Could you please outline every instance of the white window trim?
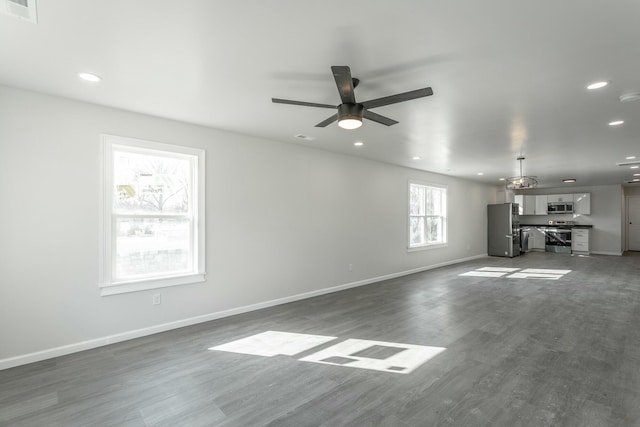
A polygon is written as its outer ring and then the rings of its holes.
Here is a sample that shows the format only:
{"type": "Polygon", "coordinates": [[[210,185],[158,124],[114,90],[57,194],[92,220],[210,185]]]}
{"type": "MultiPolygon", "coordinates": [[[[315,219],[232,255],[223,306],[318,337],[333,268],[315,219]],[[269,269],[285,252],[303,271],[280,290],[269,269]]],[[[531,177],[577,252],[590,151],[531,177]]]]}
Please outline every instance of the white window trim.
{"type": "Polygon", "coordinates": [[[204,282],[206,274],[205,267],[205,151],[201,149],[167,144],[125,137],[102,134],[101,139],[100,202],[100,222],[99,281],[100,295],[104,296],[166,287],[204,282]],[[193,179],[193,184],[197,191],[193,202],[194,216],[193,222],[194,228],[193,235],[194,243],[196,272],[190,272],[186,274],[167,276],[159,278],[141,279],[115,282],[112,277],[113,241],[112,217],[113,177],[113,150],[115,146],[123,146],[139,148],[145,150],[160,150],[197,157],[193,179]]]}
{"type": "Polygon", "coordinates": [[[448,222],[449,210],[449,201],[448,186],[443,184],[438,184],[429,182],[414,180],[409,180],[407,186],[407,201],[406,224],[405,228],[407,235],[407,252],[417,252],[419,251],[435,249],[447,247],[449,242],[448,222]],[[411,214],[411,184],[413,184],[441,189],[444,189],[446,193],[446,198],[445,209],[446,211],[444,229],[445,237],[446,241],[443,243],[427,243],[420,245],[411,246],[410,222],[411,214]]]}

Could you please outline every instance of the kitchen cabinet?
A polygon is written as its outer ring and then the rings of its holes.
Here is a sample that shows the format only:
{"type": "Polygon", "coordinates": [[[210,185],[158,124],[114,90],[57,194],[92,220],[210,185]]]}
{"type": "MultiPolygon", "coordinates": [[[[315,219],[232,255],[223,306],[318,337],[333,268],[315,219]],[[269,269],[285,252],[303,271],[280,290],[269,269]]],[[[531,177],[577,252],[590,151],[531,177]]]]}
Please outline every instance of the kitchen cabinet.
{"type": "Polygon", "coordinates": [[[573,195],[574,199],[574,214],[589,215],[591,214],[590,205],[591,207],[590,198],[590,193],[577,193],[573,195]]]}
{"type": "Polygon", "coordinates": [[[517,203],[519,206],[519,215],[524,215],[525,202],[524,198],[526,197],[523,195],[515,195],[514,198],[514,203],[517,203]]]}
{"type": "Polygon", "coordinates": [[[519,204],[519,215],[547,215],[547,195],[516,195],[514,201],[519,204]]]}
{"type": "Polygon", "coordinates": [[[548,196],[546,195],[536,195],[535,198],[535,215],[547,215],[548,196]]]}
{"type": "Polygon", "coordinates": [[[530,195],[523,195],[524,203],[523,215],[535,215],[536,207],[536,196],[530,195]]]}
{"type": "Polygon", "coordinates": [[[589,244],[590,234],[590,229],[578,229],[574,228],[572,231],[572,253],[585,254],[589,254],[590,252],[589,244]]]}
{"type": "Polygon", "coordinates": [[[530,247],[534,250],[545,251],[545,228],[541,227],[533,227],[532,230],[531,235],[533,239],[532,245],[530,247]]]}
{"type": "Polygon", "coordinates": [[[547,201],[548,203],[569,202],[573,202],[574,200],[574,195],[572,194],[553,194],[547,196],[547,201]]]}
{"type": "Polygon", "coordinates": [[[544,227],[526,226],[522,228],[522,231],[529,234],[528,249],[534,251],[545,251],[545,238],[544,227]]]}

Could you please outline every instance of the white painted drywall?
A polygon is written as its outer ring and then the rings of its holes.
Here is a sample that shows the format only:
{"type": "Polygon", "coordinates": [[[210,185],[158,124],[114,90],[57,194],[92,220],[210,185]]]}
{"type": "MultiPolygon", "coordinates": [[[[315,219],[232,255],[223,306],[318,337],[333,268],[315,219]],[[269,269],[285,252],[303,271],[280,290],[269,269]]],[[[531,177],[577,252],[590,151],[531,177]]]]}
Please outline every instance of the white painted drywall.
{"type": "Polygon", "coordinates": [[[621,185],[605,185],[601,186],[564,187],[528,190],[526,194],[556,194],[591,193],[591,215],[563,214],[532,216],[522,216],[520,220],[521,224],[546,224],[548,220],[572,220],[579,224],[594,226],[590,234],[590,249],[592,253],[612,255],[618,255],[622,253],[623,242],[622,233],[622,220],[623,216],[622,207],[623,194],[621,185]]]}
{"type": "Polygon", "coordinates": [[[275,142],[0,86],[0,189],[2,234],[0,241],[0,360],[106,337],[340,285],[486,254],[486,205],[496,200],[494,187],[286,143],[275,142]],[[153,290],[100,298],[98,290],[98,269],[100,154],[100,133],[119,135],[206,149],[206,283],[161,289],[162,305],[151,305],[153,290]],[[409,178],[449,186],[449,244],[446,248],[408,253],[407,248],[407,189],[409,178]]]}

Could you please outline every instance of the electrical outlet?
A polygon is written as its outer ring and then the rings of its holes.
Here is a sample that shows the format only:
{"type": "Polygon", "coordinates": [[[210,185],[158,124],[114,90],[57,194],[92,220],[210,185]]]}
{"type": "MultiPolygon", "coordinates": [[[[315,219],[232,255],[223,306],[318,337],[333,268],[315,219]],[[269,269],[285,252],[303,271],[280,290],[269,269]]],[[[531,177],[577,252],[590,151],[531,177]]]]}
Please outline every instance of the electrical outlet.
{"type": "Polygon", "coordinates": [[[353,264],[349,264],[348,267],[349,271],[353,271],[353,264]]]}
{"type": "Polygon", "coordinates": [[[154,294],[152,298],[152,303],[153,305],[157,305],[161,304],[162,300],[161,294],[159,292],[158,294],[154,294]]]}

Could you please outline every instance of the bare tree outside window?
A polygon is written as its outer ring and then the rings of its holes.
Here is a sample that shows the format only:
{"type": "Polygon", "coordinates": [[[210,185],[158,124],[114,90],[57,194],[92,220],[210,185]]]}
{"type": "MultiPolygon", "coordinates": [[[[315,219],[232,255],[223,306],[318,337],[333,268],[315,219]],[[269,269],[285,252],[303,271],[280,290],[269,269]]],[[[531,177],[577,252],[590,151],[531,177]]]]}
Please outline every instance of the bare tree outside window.
{"type": "Polygon", "coordinates": [[[103,238],[100,248],[101,261],[100,288],[103,296],[156,288],[205,282],[205,188],[205,150],[183,145],[175,145],[111,135],[101,135],[103,175],[101,227],[103,238]]]}
{"type": "Polygon", "coordinates": [[[409,190],[409,248],[423,247],[431,245],[440,245],[447,243],[446,230],[446,188],[419,184],[415,183],[410,183],[409,190]]]}
{"type": "Polygon", "coordinates": [[[164,273],[177,273],[189,270],[192,264],[190,253],[192,238],[190,218],[181,216],[190,214],[190,188],[191,164],[188,159],[122,150],[114,152],[114,184],[113,211],[117,215],[115,224],[116,236],[116,254],[115,277],[139,277],[164,273]]]}
{"type": "Polygon", "coordinates": [[[189,208],[189,161],[130,153],[118,153],[115,164],[114,177],[116,184],[117,197],[114,197],[114,208],[118,213],[139,212],[187,212],[189,208]]]}

